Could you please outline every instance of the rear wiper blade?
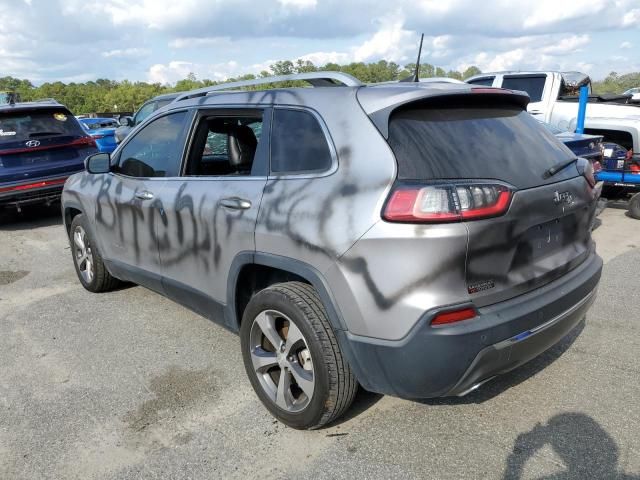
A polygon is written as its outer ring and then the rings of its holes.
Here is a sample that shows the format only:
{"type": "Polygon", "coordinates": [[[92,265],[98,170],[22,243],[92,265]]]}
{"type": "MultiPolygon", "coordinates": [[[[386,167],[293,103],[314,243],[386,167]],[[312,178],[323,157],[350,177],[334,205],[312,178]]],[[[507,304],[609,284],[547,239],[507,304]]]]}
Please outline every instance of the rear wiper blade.
{"type": "Polygon", "coordinates": [[[41,131],[43,132],[39,132],[31,133],[30,132],[29,137],[47,136],[58,135],[63,135],[63,133],[62,132],[50,131],[41,131]]]}
{"type": "Polygon", "coordinates": [[[578,161],[578,157],[574,157],[573,159],[567,160],[559,163],[551,167],[543,173],[543,179],[547,179],[553,176],[565,168],[578,161]]]}

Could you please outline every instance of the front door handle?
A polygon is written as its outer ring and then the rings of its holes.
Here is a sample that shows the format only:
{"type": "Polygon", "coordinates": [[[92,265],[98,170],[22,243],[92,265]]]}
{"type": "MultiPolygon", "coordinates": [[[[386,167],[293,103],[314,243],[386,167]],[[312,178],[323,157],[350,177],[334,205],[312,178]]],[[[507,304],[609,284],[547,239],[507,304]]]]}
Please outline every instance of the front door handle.
{"type": "Polygon", "coordinates": [[[141,200],[152,200],[154,197],[153,193],[148,191],[141,191],[135,193],[135,197],[141,200]]]}
{"type": "Polygon", "coordinates": [[[251,202],[247,200],[236,197],[230,197],[228,198],[224,198],[219,201],[221,205],[227,208],[239,210],[245,210],[251,208],[251,202]]]}

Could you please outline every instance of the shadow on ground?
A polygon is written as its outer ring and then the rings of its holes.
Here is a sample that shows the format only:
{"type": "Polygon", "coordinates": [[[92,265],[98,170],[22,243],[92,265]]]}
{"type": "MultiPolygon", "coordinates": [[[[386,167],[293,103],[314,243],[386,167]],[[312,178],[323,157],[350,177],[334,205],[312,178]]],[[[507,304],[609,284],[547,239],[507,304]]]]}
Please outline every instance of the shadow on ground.
{"type": "Polygon", "coordinates": [[[553,417],[544,425],[538,424],[530,431],[521,434],[517,437],[512,451],[507,460],[504,476],[505,480],[517,480],[523,478],[526,462],[545,446],[549,445],[564,464],[564,470],[540,478],[547,480],[556,479],[611,479],[640,480],[640,476],[622,473],[618,470],[619,448],[614,439],[594,419],[583,413],[563,413],[553,417]]]}
{"type": "Polygon", "coordinates": [[[49,206],[39,205],[26,206],[22,207],[19,213],[16,208],[8,207],[0,210],[0,231],[17,231],[62,224],[61,208],[59,203],[55,203],[49,206]]]}

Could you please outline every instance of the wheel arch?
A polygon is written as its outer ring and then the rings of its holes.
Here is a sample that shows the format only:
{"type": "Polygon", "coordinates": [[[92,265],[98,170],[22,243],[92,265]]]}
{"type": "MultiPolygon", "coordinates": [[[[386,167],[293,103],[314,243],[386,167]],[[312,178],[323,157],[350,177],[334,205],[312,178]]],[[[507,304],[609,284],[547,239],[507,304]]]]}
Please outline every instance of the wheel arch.
{"type": "Polygon", "coordinates": [[[325,279],[319,271],[312,266],[302,261],[282,256],[259,252],[247,252],[240,252],[232,263],[227,282],[227,301],[225,311],[226,322],[234,331],[239,331],[243,312],[253,293],[276,283],[287,281],[300,281],[310,284],[316,289],[325,308],[333,331],[346,330],[346,328],[338,307],[325,279]]]}
{"type": "Polygon", "coordinates": [[[70,233],[71,224],[74,218],[78,215],[84,213],[80,206],[74,203],[65,203],[63,206],[63,219],[67,235],[70,233]]]}

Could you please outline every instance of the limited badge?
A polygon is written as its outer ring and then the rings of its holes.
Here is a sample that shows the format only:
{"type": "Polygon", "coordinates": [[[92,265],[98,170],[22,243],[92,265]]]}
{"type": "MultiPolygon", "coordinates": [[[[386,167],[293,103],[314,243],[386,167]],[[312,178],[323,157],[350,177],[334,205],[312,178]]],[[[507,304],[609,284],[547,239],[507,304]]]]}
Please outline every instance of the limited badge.
{"type": "Polygon", "coordinates": [[[54,113],[53,118],[59,121],[65,121],[67,120],[67,116],[63,113],[54,113]]]}
{"type": "Polygon", "coordinates": [[[469,284],[468,287],[468,293],[472,294],[487,290],[488,290],[495,287],[495,282],[492,280],[485,280],[487,281],[478,282],[473,284],[469,284]]]}

